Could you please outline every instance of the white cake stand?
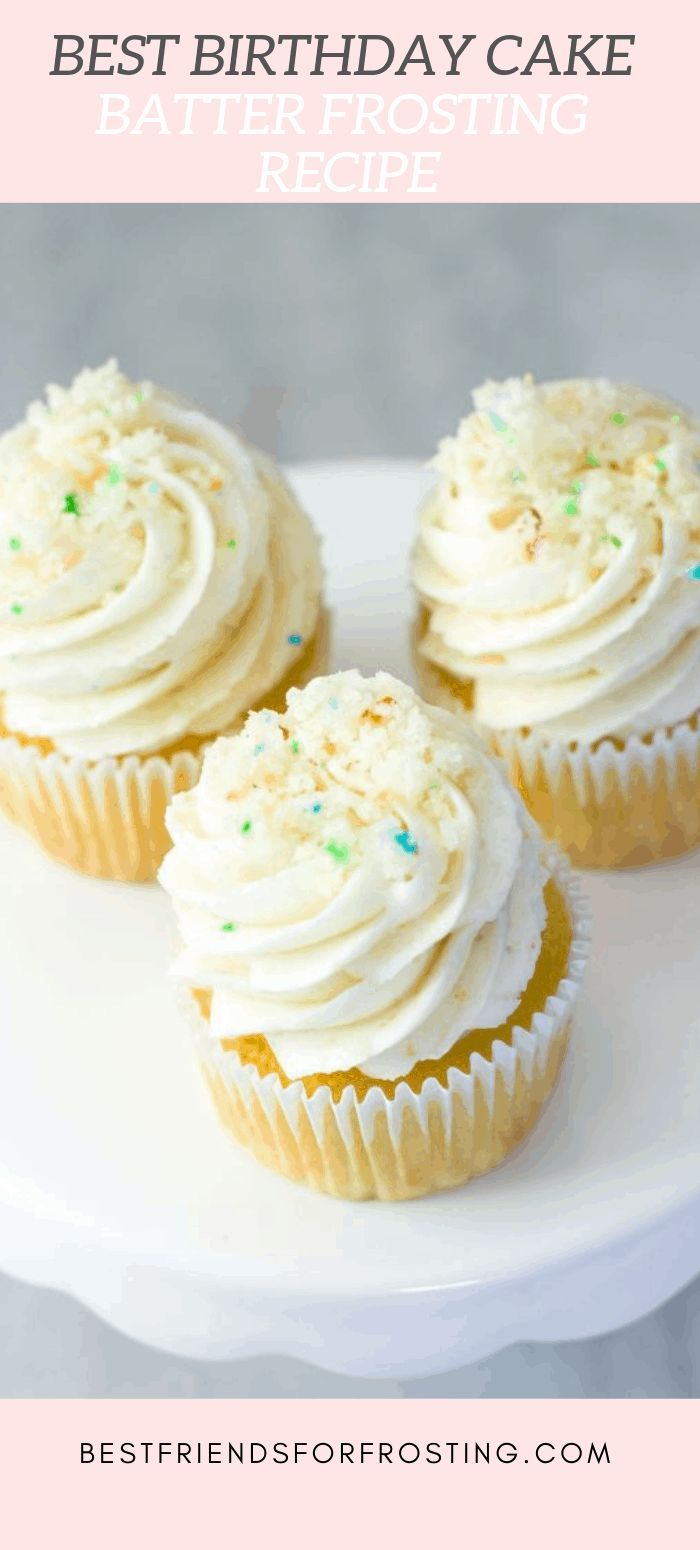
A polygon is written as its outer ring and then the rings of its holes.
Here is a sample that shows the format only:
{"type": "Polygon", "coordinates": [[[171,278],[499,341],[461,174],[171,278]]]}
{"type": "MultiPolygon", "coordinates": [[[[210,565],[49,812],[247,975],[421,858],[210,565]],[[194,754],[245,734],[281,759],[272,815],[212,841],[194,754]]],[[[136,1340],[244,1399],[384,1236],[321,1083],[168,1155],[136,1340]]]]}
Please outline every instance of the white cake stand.
{"type": "MultiPolygon", "coordinates": [[[[570,1058],[542,1123],[518,1155],[495,1173],[461,1190],[402,1205],[348,1204],[315,1195],[263,1171],[220,1131],[191,1057],[187,1035],[167,973],[174,939],[169,903],[156,886],[128,887],[84,880],[46,859],[28,840],[3,825],[0,936],[2,1079],[0,1087],[0,1262],[10,1272],[40,1285],[67,1290],[125,1333],[176,1353],[213,1359],[272,1352],[291,1354],[345,1374],[411,1377],[456,1367],[523,1338],[549,1341],[600,1334],[652,1310],[700,1270],[700,856],[641,872],[589,876],[594,916],[593,954],[570,1058]]],[[[322,531],[337,621],[336,664],[408,672],[406,564],[422,476],[414,464],[324,465],[296,470],[295,484],[322,531]]]]}

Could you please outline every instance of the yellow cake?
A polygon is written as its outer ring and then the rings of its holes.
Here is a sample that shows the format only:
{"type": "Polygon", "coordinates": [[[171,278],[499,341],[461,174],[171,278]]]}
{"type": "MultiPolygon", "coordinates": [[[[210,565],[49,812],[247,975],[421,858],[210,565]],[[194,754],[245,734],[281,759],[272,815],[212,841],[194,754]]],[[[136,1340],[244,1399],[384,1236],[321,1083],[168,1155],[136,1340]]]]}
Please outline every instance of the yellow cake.
{"type": "Polygon", "coordinates": [[[252,714],[238,736],[221,740],[206,753],[198,786],[174,800],[166,817],[174,842],[159,874],[174,903],[184,945],[176,968],[190,995],[198,1054],[221,1116],[233,1135],[269,1166],[320,1189],[354,1198],[402,1199],[464,1182],[501,1162],[531,1129],[553,1086],[564,1054],[585,954],[585,922],[567,867],[545,851],[535,826],[496,763],[462,721],[426,705],[406,686],[384,673],[369,680],[347,671],[290,692],[285,713],[252,714]]]}
{"type": "Polygon", "coordinates": [[[413,634],[418,681],[428,699],[468,718],[506,763],[512,780],[545,832],[583,866],[634,865],[679,854],[700,842],[700,434],[697,424],[676,406],[633,387],[595,380],[536,384],[530,378],[486,385],[475,394],[475,410],[438,449],[438,480],[423,508],[412,570],[420,605],[413,634]]]}
{"type": "Polygon", "coordinates": [[[52,855],[89,874],[135,881],[154,877],[168,843],[163,817],[171,796],[195,783],[204,750],[213,737],[239,726],[246,713],[261,702],[283,704],[286,690],[326,667],[328,630],[320,603],[322,582],[317,539],[276,465],[199,410],[146,382],[131,383],[112,362],[96,371],[83,371],[69,389],[49,388],[46,403],[32,404],[23,423],[0,438],[0,810],[31,833],[52,855]]]}

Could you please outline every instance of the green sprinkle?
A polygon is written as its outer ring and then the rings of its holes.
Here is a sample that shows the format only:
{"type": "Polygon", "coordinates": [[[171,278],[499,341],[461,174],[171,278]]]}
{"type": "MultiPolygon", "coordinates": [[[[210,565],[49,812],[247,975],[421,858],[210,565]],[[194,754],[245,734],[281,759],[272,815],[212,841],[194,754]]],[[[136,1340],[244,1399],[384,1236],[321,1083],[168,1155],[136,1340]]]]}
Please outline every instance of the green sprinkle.
{"type": "Polygon", "coordinates": [[[21,615],[23,611],[23,606],[18,603],[12,603],[10,606],[10,612],[15,615],[21,615]]]}
{"type": "Polygon", "coordinates": [[[493,428],[500,434],[501,434],[507,430],[507,423],[494,411],[490,411],[489,416],[493,428]]]}
{"type": "Polygon", "coordinates": [[[235,923],[231,922],[227,922],[221,925],[222,932],[230,933],[235,930],[235,923]]]}
{"type": "Polygon", "coordinates": [[[581,494],[584,488],[584,482],[581,480],[575,480],[570,487],[572,493],[577,494],[581,494]]]}
{"type": "Polygon", "coordinates": [[[588,452],[586,460],[589,467],[596,468],[600,467],[600,463],[594,453],[588,452]]]}
{"type": "Polygon", "coordinates": [[[72,514],[76,516],[80,516],[80,508],[78,496],[74,493],[68,493],[64,499],[63,509],[64,513],[72,514]]]}
{"type": "Polygon", "coordinates": [[[250,832],[252,828],[252,820],[245,820],[241,826],[241,833],[246,834],[250,832]]]}
{"type": "Polygon", "coordinates": [[[681,419],[681,415],[679,413],[675,413],[671,415],[671,419],[672,423],[676,424],[680,423],[681,419]]]}
{"type": "Polygon", "coordinates": [[[237,540],[233,539],[228,540],[226,546],[228,549],[233,550],[237,547],[237,540]]]}
{"type": "Polygon", "coordinates": [[[139,390],[134,394],[134,402],[139,404],[143,401],[144,397],[143,391],[139,390]]]}
{"type": "Polygon", "coordinates": [[[114,486],[120,482],[122,477],[120,470],[116,465],[111,465],[108,471],[107,482],[110,486],[114,486]]]}
{"type": "Polygon", "coordinates": [[[525,476],[522,470],[518,469],[513,469],[511,475],[512,482],[519,482],[523,480],[525,476]]]}
{"type": "Polygon", "coordinates": [[[663,458],[657,456],[655,459],[655,466],[663,473],[667,472],[667,465],[663,458]]]}
{"type": "Polygon", "coordinates": [[[567,499],[564,503],[563,507],[564,513],[570,516],[574,516],[578,514],[578,504],[576,500],[572,499],[567,499]]]}
{"type": "Polygon", "coordinates": [[[17,537],[10,537],[9,542],[9,548],[13,551],[19,551],[21,548],[21,540],[17,537]]]}
{"type": "Polygon", "coordinates": [[[622,540],[614,534],[605,533],[601,535],[601,541],[610,542],[614,547],[618,548],[622,547],[622,540]]]}
{"type": "Polygon", "coordinates": [[[340,863],[344,863],[348,861],[350,856],[350,850],[348,845],[342,842],[331,840],[324,847],[326,851],[332,858],[340,863]]]}
{"type": "Polygon", "coordinates": [[[291,751],[293,755],[298,755],[300,751],[300,742],[296,739],[292,739],[291,744],[291,751]]]}
{"type": "Polygon", "coordinates": [[[618,410],[611,415],[611,422],[620,426],[626,422],[626,415],[618,410]]]}

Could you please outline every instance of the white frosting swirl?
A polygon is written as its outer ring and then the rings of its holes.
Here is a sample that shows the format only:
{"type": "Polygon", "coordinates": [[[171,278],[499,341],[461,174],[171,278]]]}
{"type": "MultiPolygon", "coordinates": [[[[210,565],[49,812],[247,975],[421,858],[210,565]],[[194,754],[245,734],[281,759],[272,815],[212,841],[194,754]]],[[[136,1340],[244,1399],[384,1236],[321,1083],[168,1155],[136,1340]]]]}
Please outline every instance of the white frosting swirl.
{"type": "Polygon", "coordinates": [[[173,899],[185,947],[176,970],[192,986],[212,989],[211,1032],[218,1039],[263,1033],[289,1078],[358,1067],[373,1077],[404,1076],[419,1060],[440,1057],[469,1029],[498,1027],[518,1006],[537,960],[545,918],[544,873],[538,838],[521,802],[484,746],[457,718],[422,703],[413,691],[384,672],[369,680],[352,671],[314,680],[306,689],[290,691],[285,714],[252,713],[238,737],[220,740],[208,751],[197,788],[173,799],[167,820],[174,843],[159,878],[173,899]]]}
{"type": "Polygon", "coordinates": [[[83,372],[68,390],[49,388],[47,405],[32,405],[24,422],[0,440],[0,717],[10,731],[50,739],[63,753],[91,758],[155,750],[188,735],[206,735],[232,728],[246,711],[290,671],[317,627],[321,576],[316,537],[277,469],[217,422],[148,383],[131,384],[111,362],[99,370],[83,372]]]}
{"type": "Polygon", "coordinates": [[[600,381],[535,384],[529,378],[484,386],[474,396],[476,409],[438,449],[439,483],[423,509],[413,565],[414,582],[429,615],[421,649],[431,661],[474,688],[474,717],[489,729],[535,728],[546,738],[590,743],[610,734],[647,733],[694,715],[700,705],[700,432],[686,413],[635,388],[600,381]]]}

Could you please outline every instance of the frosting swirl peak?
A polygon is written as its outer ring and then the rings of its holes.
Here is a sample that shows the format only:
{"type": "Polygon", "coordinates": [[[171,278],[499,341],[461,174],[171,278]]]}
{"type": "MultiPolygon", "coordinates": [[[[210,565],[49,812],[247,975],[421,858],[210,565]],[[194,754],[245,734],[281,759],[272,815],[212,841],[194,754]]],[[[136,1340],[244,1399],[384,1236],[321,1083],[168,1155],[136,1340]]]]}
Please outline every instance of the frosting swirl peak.
{"type": "Polygon", "coordinates": [[[51,740],[63,753],[91,758],[155,750],[191,734],[202,736],[227,729],[292,668],[301,641],[311,638],[317,622],[321,577],[316,537],[276,468],[229,431],[188,404],[147,383],[132,383],[112,363],[80,374],[69,389],[48,388],[47,403],[32,404],[23,423],[0,438],[0,690],[3,721],[10,731],[51,740]]]}
{"type": "Polygon", "coordinates": [[[459,680],[472,682],[474,719],[494,731],[530,726],[553,738],[590,743],[606,735],[650,732],[694,715],[700,702],[700,586],[694,576],[700,561],[700,428],[684,411],[639,389],[602,380],[536,384],[529,378],[485,385],[474,394],[475,410],[440,447],[436,460],[439,481],[423,510],[413,565],[414,582],[428,614],[421,648],[426,657],[459,680]]]}

